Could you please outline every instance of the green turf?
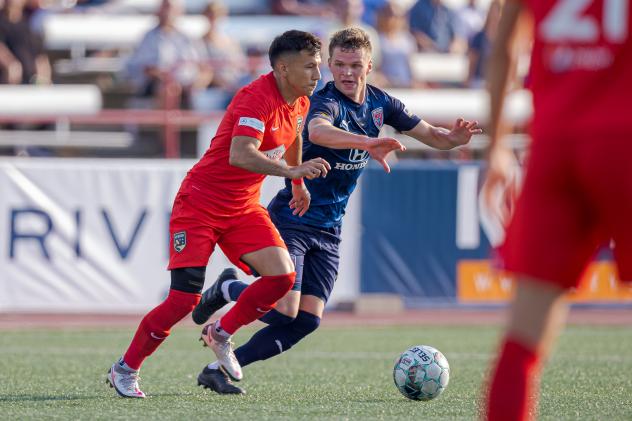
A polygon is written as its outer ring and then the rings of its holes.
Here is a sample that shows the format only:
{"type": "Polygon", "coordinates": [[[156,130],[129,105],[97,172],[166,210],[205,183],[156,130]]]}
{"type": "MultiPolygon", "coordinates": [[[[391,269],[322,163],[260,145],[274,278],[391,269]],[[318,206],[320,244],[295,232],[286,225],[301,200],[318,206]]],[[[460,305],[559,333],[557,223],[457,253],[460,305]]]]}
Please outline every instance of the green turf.
{"type": "MultiPolygon", "coordinates": [[[[106,369],[126,347],[132,333],[131,329],[0,332],[0,419],[58,419],[62,420],[125,419],[217,419],[234,420],[357,419],[473,420],[477,418],[479,389],[498,337],[498,329],[482,327],[419,327],[352,328],[323,328],[284,355],[246,368],[244,381],[240,383],[249,393],[245,396],[219,396],[196,386],[196,377],[205,362],[211,361],[211,352],[201,347],[196,338],[198,330],[186,328],[176,329],[168,341],[143,367],[141,386],[150,398],[143,400],[120,399],[104,382],[106,369]],[[432,402],[413,402],[402,397],[393,386],[391,375],[392,364],[398,353],[415,344],[428,344],[440,349],[452,365],[450,383],[443,396],[432,402]]],[[[543,380],[540,419],[559,420],[632,420],[632,328],[612,327],[569,327],[561,339],[543,380]]],[[[243,342],[250,330],[237,336],[237,343],[243,342]]]]}

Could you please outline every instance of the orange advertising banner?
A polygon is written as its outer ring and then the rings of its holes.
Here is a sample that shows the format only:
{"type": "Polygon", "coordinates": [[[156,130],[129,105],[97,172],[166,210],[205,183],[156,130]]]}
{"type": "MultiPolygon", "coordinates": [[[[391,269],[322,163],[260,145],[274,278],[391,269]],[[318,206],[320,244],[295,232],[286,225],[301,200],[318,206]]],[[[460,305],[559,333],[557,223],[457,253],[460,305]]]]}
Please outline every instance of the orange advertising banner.
{"type": "MultiPolygon", "coordinates": [[[[457,298],[461,303],[504,302],[513,296],[514,283],[511,277],[493,269],[488,260],[463,260],[458,263],[457,272],[457,298]]],[[[573,290],[569,294],[570,302],[587,303],[632,303],[632,283],[624,284],[618,280],[616,268],[612,262],[594,262],[587,269],[578,288],[573,290]]]]}

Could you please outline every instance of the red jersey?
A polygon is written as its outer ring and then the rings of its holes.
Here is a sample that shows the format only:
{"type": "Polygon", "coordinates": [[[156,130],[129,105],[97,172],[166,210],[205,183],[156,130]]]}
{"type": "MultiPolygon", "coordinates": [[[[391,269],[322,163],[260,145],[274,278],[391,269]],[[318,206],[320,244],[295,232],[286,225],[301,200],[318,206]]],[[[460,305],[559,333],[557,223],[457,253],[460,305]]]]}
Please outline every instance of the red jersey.
{"type": "Polygon", "coordinates": [[[182,190],[186,191],[197,190],[202,194],[210,209],[217,216],[231,216],[252,205],[259,205],[260,197],[260,189],[265,175],[249,171],[229,164],[229,155],[232,139],[237,136],[247,136],[261,140],[259,151],[271,159],[280,160],[301,131],[309,106],[309,99],[305,96],[299,97],[293,105],[287,104],[277,87],[274,75],[271,71],[238,91],[229,105],[209,148],[201,159],[189,172],[183,183],[182,190]]]}
{"type": "Polygon", "coordinates": [[[533,137],[550,137],[559,134],[578,136],[589,136],[609,134],[615,135],[630,134],[629,117],[632,107],[632,9],[631,0],[523,0],[531,9],[534,19],[534,42],[531,65],[531,86],[534,102],[533,137]]]}

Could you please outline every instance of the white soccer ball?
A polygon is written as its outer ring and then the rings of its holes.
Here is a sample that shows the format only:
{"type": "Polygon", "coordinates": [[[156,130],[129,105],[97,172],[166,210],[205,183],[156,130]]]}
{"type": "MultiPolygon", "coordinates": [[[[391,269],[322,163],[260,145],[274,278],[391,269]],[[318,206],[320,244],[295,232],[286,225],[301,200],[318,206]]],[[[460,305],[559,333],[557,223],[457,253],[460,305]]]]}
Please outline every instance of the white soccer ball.
{"type": "Polygon", "coordinates": [[[424,345],[420,345],[411,348],[402,353],[396,361],[393,371],[394,382],[398,390],[405,396],[410,399],[427,401],[437,397],[444,391],[448,384],[450,370],[448,361],[442,353],[436,349],[432,347],[424,345]]]}

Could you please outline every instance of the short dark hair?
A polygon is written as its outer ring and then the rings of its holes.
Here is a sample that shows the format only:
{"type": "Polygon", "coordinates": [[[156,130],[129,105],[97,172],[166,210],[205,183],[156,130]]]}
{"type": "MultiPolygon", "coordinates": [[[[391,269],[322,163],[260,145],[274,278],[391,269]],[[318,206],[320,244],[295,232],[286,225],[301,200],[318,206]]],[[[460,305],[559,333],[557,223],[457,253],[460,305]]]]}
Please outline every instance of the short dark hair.
{"type": "Polygon", "coordinates": [[[296,30],[289,30],[276,37],[271,44],[269,50],[269,57],[271,66],[273,67],[280,56],[287,53],[299,53],[304,50],[308,51],[308,54],[315,55],[321,51],[321,41],[314,35],[307,32],[296,30]]]}
{"type": "Polygon", "coordinates": [[[370,54],[372,52],[372,48],[369,36],[364,30],[356,27],[352,27],[350,28],[346,28],[338,31],[332,35],[329,44],[329,56],[331,57],[335,48],[338,47],[342,50],[356,50],[364,47],[370,54]]]}

